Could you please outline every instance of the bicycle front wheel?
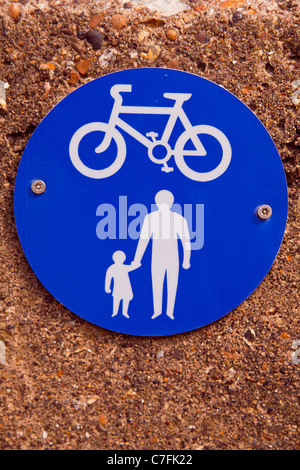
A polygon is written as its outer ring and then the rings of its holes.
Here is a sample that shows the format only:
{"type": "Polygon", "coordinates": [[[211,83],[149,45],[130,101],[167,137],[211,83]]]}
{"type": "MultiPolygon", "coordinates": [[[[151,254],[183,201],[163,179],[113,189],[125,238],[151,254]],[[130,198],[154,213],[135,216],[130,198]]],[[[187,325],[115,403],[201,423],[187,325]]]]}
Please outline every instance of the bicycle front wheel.
{"type": "MultiPolygon", "coordinates": [[[[74,166],[79,172],[88,177],[95,179],[99,179],[106,178],[116,173],[122,166],[126,157],[126,146],[125,141],[119,131],[114,128],[109,130],[108,124],[100,122],[93,122],[84,125],[77,130],[72,137],[69,147],[69,152],[70,158],[74,166]],[[107,167],[103,169],[93,169],[84,164],[79,155],[79,146],[85,136],[93,132],[98,132],[96,131],[104,133],[104,139],[109,131],[109,136],[108,145],[105,150],[110,147],[112,141],[115,141],[117,149],[117,154],[112,163],[107,167]]],[[[101,156],[101,153],[96,153],[101,156]]]]}
{"type": "MultiPolygon", "coordinates": [[[[190,129],[183,132],[177,141],[174,154],[176,164],[181,172],[190,179],[197,181],[205,182],[213,180],[222,175],[227,169],[230,163],[232,152],[230,143],[225,134],[215,127],[207,125],[199,125],[193,127],[190,129]],[[200,140],[200,144],[203,149],[200,139],[202,135],[208,135],[214,137],[219,143],[222,150],[222,155],[220,163],[213,170],[205,172],[199,172],[192,169],[188,166],[184,157],[192,155],[197,156],[197,150],[191,151],[185,149],[187,142],[191,141],[200,140]]],[[[199,157],[201,154],[199,151],[199,157]]]]}

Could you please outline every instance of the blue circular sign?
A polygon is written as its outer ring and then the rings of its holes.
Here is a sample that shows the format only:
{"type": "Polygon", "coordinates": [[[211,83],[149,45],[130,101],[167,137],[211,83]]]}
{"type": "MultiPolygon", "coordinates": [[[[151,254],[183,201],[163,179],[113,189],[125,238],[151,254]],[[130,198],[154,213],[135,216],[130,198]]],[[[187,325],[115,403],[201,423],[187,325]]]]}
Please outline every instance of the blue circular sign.
{"type": "Polygon", "coordinates": [[[282,241],[287,217],[287,186],[282,163],[272,139],[260,121],[240,100],[220,86],[196,75],[170,69],[146,68],[121,71],[101,77],[82,86],[63,99],[43,120],[32,135],[21,160],[15,184],[15,218],[20,241],[28,261],[39,280],[58,301],[83,319],[107,329],[127,334],[153,336],[175,334],[190,331],[217,320],[237,307],[256,289],[271,267],[282,241]]]}

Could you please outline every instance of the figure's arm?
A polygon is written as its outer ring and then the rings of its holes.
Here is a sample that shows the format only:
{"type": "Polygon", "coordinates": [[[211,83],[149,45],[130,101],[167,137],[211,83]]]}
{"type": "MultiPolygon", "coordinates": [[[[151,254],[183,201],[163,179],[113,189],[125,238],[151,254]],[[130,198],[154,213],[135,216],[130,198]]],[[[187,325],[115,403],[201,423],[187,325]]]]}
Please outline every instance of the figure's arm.
{"type": "Polygon", "coordinates": [[[149,215],[147,215],[144,220],[136,252],[134,260],[131,265],[138,267],[141,265],[141,261],[148,244],[151,237],[150,223],[149,219],[149,215]]]}
{"type": "Polygon", "coordinates": [[[111,293],[111,287],[112,276],[112,272],[111,268],[108,268],[106,273],[105,282],[105,292],[107,293],[111,293]]]}
{"type": "Polygon", "coordinates": [[[133,261],[131,265],[126,265],[128,273],[129,272],[130,272],[137,269],[141,266],[141,263],[137,263],[133,261]]]}
{"type": "Polygon", "coordinates": [[[189,231],[188,226],[186,219],[182,217],[181,223],[179,224],[180,226],[180,230],[178,230],[178,234],[181,240],[183,247],[183,253],[184,255],[182,267],[187,270],[190,266],[191,247],[189,231]]]}

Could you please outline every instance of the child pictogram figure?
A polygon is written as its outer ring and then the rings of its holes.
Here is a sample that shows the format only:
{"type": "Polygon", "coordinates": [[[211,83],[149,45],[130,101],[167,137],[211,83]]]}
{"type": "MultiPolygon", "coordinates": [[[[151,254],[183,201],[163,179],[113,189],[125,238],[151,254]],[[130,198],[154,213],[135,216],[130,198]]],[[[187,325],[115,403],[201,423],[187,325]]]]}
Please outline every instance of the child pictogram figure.
{"type": "Polygon", "coordinates": [[[138,268],[141,264],[129,265],[125,265],[124,263],[126,256],[123,251],[116,251],[113,255],[113,259],[114,263],[107,270],[105,280],[105,293],[111,293],[111,283],[113,280],[113,290],[112,294],[113,298],[113,312],[112,317],[116,316],[119,310],[120,303],[122,299],[122,314],[127,318],[129,318],[128,312],[129,302],[133,299],[133,294],[130,280],[129,276],[129,272],[138,268]]]}

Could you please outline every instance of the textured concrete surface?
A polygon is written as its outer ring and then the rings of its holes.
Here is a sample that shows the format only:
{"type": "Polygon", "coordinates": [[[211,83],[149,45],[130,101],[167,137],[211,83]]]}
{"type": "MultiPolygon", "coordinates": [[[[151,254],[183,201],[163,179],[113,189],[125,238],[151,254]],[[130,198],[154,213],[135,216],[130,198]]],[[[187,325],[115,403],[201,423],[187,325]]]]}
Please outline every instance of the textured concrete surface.
{"type": "Polygon", "coordinates": [[[0,241],[0,449],[138,449],[299,449],[299,347],[300,334],[299,327],[299,153],[300,135],[297,84],[300,72],[299,1],[186,1],[187,10],[174,15],[157,14],[137,2],[56,1],[48,2],[29,1],[11,2],[0,0],[0,79],[5,85],[0,106],[0,176],[1,180],[0,241]],[[14,180],[22,153],[33,131],[48,111],[73,89],[98,76],[121,69],[140,66],[171,67],[195,73],[222,85],[248,105],[269,131],[280,153],[287,177],[290,207],[287,227],[282,246],[270,272],[254,293],[230,314],[209,326],[182,335],[158,338],[144,338],[127,336],[107,331],[83,321],[56,301],[37,280],[24,257],[15,229],[13,207],[14,180]],[[95,30],[104,37],[99,48],[81,37],[80,31],[95,30]]]}

